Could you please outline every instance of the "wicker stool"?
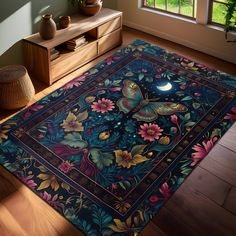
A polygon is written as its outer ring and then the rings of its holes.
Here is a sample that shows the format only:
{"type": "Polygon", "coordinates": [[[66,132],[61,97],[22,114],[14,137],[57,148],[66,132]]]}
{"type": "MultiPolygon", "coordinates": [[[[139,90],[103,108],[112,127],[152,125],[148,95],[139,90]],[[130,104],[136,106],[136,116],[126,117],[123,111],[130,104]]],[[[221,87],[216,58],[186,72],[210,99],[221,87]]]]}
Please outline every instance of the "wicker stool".
{"type": "Polygon", "coordinates": [[[26,105],[33,97],[35,93],[35,91],[33,85],[25,67],[20,65],[10,65],[2,68],[0,68],[0,107],[4,109],[17,109],[22,107],[26,105]]]}

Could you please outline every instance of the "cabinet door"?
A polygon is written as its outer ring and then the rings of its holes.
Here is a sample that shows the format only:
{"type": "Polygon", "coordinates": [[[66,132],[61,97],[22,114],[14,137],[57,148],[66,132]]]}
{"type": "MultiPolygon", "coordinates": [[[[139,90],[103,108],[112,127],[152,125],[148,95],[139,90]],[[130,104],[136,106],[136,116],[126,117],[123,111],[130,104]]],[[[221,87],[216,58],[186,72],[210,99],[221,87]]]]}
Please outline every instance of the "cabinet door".
{"type": "Polygon", "coordinates": [[[51,69],[52,73],[52,82],[56,81],[57,79],[81,66],[87,62],[97,57],[97,42],[95,41],[81,48],[80,48],[76,51],[62,53],[59,58],[55,59],[52,63],[51,69]]]}
{"type": "Polygon", "coordinates": [[[33,44],[25,40],[23,41],[24,48],[23,46],[24,52],[24,57],[25,65],[30,75],[31,76],[35,79],[37,79],[42,81],[48,84],[50,84],[50,78],[51,78],[49,66],[49,53],[47,49],[48,48],[41,47],[36,44],[33,44]]]}
{"type": "Polygon", "coordinates": [[[98,37],[98,38],[102,38],[101,37],[110,33],[121,27],[121,17],[118,17],[114,19],[109,21],[106,23],[98,27],[98,33],[97,31],[98,37]]]}
{"type": "Polygon", "coordinates": [[[104,53],[108,51],[114,47],[120,45],[122,41],[121,36],[121,29],[119,29],[115,31],[105,36],[104,36],[98,40],[98,48],[99,54],[100,54],[104,53]]]}

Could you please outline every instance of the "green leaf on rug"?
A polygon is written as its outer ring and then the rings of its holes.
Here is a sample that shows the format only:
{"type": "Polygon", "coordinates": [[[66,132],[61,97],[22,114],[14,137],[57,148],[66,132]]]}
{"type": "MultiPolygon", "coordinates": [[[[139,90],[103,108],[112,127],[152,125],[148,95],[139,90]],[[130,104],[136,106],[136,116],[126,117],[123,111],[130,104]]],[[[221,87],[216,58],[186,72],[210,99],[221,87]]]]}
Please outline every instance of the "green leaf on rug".
{"type": "Polygon", "coordinates": [[[62,144],[67,145],[71,147],[78,148],[82,149],[87,147],[87,145],[88,145],[86,141],[82,140],[82,136],[78,133],[74,132],[74,133],[67,134],[64,138],[65,139],[61,141],[62,144]]]}
{"type": "Polygon", "coordinates": [[[98,169],[102,170],[103,168],[111,165],[113,161],[114,158],[112,154],[110,153],[104,153],[102,152],[98,149],[91,149],[90,152],[92,161],[95,163],[98,168],[98,169]]]}
{"type": "Polygon", "coordinates": [[[195,122],[187,122],[184,126],[186,127],[190,127],[195,125],[197,123],[195,122]]]}
{"type": "Polygon", "coordinates": [[[88,117],[88,113],[86,109],[85,111],[78,114],[77,116],[77,120],[80,122],[81,122],[87,119],[88,117]]]}
{"type": "Polygon", "coordinates": [[[183,101],[187,101],[192,100],[192,97],[191,96],[187,96],[182,99],[180,100],[183,101]]]}
{"type": "Polygon", "coordinates": [[[133,147],[131,151],[131,153],[132,157],[138,154],[144,153],[143,152],[144,150],[147,145],[137,145],[133,147]]]}
{"type": "Polygon", "coordinates": [[[222,136],[221,129],[216,128],[212,131],[211,138],[218,136],[221,137],[222,136]]]}
{"type": "Polygon", "coordinates": [[[194,109],[197,109],[201,107],[201,104],[199,103],[194,103],[192,104],[194,109]]]}

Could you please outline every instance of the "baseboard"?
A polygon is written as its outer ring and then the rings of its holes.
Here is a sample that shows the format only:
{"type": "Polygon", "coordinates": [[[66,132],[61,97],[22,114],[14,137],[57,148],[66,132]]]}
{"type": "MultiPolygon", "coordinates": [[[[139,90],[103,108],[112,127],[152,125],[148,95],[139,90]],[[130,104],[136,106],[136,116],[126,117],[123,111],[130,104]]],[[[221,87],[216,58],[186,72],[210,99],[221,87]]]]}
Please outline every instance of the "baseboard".
{"type": "Polygon", "coordinates": [[[124,21],[123,20],[123,24],[131,28],[133,28],[150,34],[167,40],[177,43],[196,50],[207,54],[221,59],[236,64],[236,57],[232,55],[228,55],[227,53],[223,53],[210,48],[206,47],[203,45],[199,45],[199,43],[194,43],[189,41],[183,40],[185,39],[173,37],[173,35],[166,34],[162,32],[154,30],[151,28],[133,23],[134,22],[124,21]]]}

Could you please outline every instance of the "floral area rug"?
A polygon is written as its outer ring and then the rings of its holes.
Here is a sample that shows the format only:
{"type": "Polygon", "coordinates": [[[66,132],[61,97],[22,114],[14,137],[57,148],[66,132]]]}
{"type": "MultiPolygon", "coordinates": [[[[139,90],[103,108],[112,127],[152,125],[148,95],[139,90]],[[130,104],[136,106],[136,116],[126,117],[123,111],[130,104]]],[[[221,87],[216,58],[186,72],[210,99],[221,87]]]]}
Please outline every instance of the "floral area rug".
{"type": "Polygon", "coordinates": [[[1,125],[0,138],[0,163],[85,234],[92,236],[103,235],[134,235],[140,232],[181,184],[194,168],[208,153],[214,145],[231,126],[236,118],[236,78],[222,72],[215,71],[141,40],[135,41],[56,91],[36,103],[1,125]]]}

